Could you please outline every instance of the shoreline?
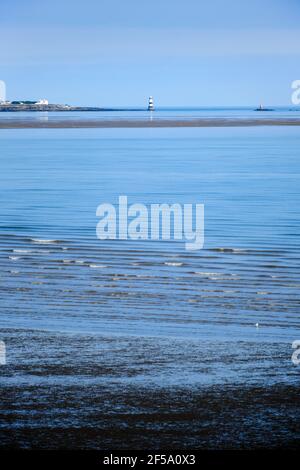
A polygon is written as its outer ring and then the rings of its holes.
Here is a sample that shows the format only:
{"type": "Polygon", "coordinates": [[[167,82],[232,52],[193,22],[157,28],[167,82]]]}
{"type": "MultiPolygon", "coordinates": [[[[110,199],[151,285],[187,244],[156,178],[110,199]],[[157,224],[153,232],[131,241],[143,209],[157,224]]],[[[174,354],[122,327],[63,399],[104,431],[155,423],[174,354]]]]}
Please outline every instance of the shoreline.
{"type": "Polygon", "coordinates": [[[186,448],[212,450],[257,449],[298,449],[300,440],[300,426],[297,413],[299,388],[296,378],[290,381],[282,379],[278,370],[283,374],[286,369],[285,346],[279,343],[269,351],[269,345],[257,349],[259,369],[257,381],[253,375],[253,359],[248,348],[243,350],[245,354],[214,357],[214,350],[198,342],[198,349],[190,354],[189,349],[181,348],[182,340],[171,341],[170,347],[155,337],[133,341],[125,335],[120,337],[89,334],[76,335],[57,331],[43,331],[34,329],[17,329],[0,328],[1,336],[10,347],[10,359],[0,379],[0,391],[3,404],[0,413],[0,449],[92,449],[103,450],[108,448],[125,450],[155,448],[186,448]],[[190,378],[201,373],[205,378],[215,364],[215,372],[229,366],[231,372],[237,367],[244,380],[237,382],[228,375],[226,381],[221,378],[214,383],[180,380],[180,375],[175,374],[179,367],[191,372],[190,378]],[[272,368],[274,380],[269,380],[270,368],[269,357],[276,358],[272,368]],[[172,375],[179,379],[172,383],[160,378],[172,375]],[[195,370],[194,357],[201,358],[195,370]],[[24,354],[24,343],[28,349],[28,354],[24,354]],[[181,356],[181,367],[176,360],[181,356]]]}
{"type": "Polygon", "coordinates": [[[45,121],[34,121],[26,119],[22,120],[18,119],[0,120],[0,129],[41,129],[93,128],[155,128],[202,127],[236,127],[269,126],[300,126],[300,119],[289,118],[281,119],[257,119],[259,118],[243,119],[206,118],[194,119],[150,119],[101,119],[97,120],[85,119],[60,119],[45,121]]]}

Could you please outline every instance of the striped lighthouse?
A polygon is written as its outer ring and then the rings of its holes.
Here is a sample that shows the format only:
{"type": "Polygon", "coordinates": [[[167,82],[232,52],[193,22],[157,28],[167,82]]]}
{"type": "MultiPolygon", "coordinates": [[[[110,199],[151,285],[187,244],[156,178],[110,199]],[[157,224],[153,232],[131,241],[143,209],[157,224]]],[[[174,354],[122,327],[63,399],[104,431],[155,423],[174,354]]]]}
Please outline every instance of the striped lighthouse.
{"type": "Polygon", "coordinates": [[[153,98],[154,97],[150,96],[148,102],[148,111],[154,111],[154,103],[153,98]]]}

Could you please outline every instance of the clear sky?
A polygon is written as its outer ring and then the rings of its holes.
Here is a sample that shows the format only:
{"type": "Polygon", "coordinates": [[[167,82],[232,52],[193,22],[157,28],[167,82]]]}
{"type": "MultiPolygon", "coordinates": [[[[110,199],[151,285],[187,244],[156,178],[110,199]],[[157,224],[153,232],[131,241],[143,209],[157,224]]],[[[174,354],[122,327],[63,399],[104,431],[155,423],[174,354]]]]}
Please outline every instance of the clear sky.
{"type": "Polygon", "coordinates": [[[0,0],[0,78],[6,82],[8,99],[30,99],[47,98],[50,102],[86,105],[111,106],[144,106],[147,97],[154,94],[156,106],[200,106],[255,105],[262,102],[266,105],[291,105],[291,82],[300,78],[300,0],[85,0],[0,0]]]}

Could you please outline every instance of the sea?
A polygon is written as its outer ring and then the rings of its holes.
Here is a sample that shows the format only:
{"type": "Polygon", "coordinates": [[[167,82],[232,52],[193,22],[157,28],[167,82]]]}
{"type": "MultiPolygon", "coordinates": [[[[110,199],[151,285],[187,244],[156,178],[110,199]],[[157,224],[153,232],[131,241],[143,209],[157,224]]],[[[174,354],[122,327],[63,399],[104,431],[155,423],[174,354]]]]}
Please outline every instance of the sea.
{"type": "MultiPolygon", "coordinates": [[[[184,447],[215,449],[297,446],[300,438],[298,398],[300,367],[295,359],[295,341],[300,340],[299,216],[300,198],[300,134],[298,126],[244,127],[235,128],[55,129],[0,129],[0,337],[6,349],[6,364],[0,365],[0,447],[29,448],[137,448],[184,447]],[[97,206],[103,203],[118,204],[119,195],[126,195],[129,203],[205,204],[204,246],[201,250],[187,251],[183,240],[99,240],[96,235],[97,206]]],[[[151,119],[204,117],[247,118],[253,115],[253,108],[187,109],[157,109],[151,119]]],[[[0,113],[0,119],[59,119],[100,117],[97,113],[0,113]]],[[[103,117],[128,119],[149,116],[145,111],[104,112],[103,117]]],[[[300,117],[300,112],[279,107],[271,118],[300,117]]],[[[271,117],[270,112],[261,112],[260,119],[271,117]]]]}

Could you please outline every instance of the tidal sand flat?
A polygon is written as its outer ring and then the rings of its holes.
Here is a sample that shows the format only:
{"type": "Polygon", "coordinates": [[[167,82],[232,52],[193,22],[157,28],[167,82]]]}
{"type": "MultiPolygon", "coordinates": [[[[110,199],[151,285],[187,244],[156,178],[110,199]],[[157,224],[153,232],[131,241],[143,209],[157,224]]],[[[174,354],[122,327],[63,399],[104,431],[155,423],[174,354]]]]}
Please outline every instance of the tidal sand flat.
{"type": "Polygon", "coordinates": [[[297,127],[270,127],[261,128],[133,129],[15,129],[1,131],[0,220],[0,340],[6,343],[7,364],[0,367],[0,446],[5,448],[66,449],[123,449],[168,448],[211,449],[257,448],[297,448],[300,437],[298,413],[299,367],[292,363],[292,342],[300,338],[299,297],[299,191],[300,175],[299,152],[300,137],[297,127]],[[126,194],[130,203],[205,203],[205,249],[189,253],[180,241],[120,240],[96,240],[96,207],[103,202],[116,203],[120,194],[126,194]]]}
{"type": "Polygon", "coordinates": [[[19,328],[0,331],[13,353],[5,372],[1,374],[0,448],[79,449],[161,449],[165,448],[210,449],[297,448],[299,444],[298,393],[299,387],[296,375],[286,372],[289,348],[285,343],[275,344],[263,343],[258,346],[255,341],[228,342],[189,340],[178,338],[118,335],[68,334],[19,328]]]}
{"type": "Polygon", "coordinates": [[[80,128],[176,128],[185,127],[189,128],[208,127],[241,127],[264,126],[300,126],[300,118],[288,118],[260,119],[256,118],[244,119],[203,118],[199,119],[183,119],[177,118],[173,119],[169,119],[149,117],[148,119],[142,118],[137,120],[133,119],[109,119],[101,118],[91,120],[87,119],[68,119],[38,120],[16,119],[12,118],[7,121],[0,119],[0,129],[20,129],[35,128],[39,129],[80,128]]]}

